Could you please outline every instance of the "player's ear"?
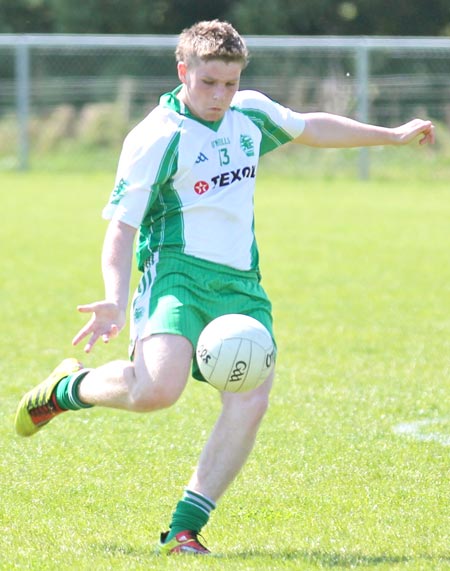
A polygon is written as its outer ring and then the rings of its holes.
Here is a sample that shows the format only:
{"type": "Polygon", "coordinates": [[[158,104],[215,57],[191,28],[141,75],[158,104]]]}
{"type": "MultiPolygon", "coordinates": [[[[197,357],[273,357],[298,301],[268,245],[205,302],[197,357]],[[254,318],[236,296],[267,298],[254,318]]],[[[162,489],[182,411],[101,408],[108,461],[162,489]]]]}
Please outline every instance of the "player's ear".
{"type": "Polygon", "coordinates": [[[178,76],[180,80],[182,83],[186,83],[187,67],[187,65],[183,62],[178,62],[177,66],[178,76]]]}

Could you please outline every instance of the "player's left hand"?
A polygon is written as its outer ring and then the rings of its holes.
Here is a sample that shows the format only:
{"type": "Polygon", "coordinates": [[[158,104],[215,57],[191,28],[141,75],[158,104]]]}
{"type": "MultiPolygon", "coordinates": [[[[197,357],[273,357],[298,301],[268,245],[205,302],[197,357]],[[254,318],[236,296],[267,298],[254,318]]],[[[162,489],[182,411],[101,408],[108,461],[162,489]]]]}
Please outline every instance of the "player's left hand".
{"type": "Polygon", "coordinates": [[[429,144],[433,144],[435,141],[435,128],[432,122],[428,120],[415,119],[405,124],[393,129],[394,135],[394,143],[398,145],[405,145],[411,142],[420,135],[419,143],[420,145],[429,144]]]}

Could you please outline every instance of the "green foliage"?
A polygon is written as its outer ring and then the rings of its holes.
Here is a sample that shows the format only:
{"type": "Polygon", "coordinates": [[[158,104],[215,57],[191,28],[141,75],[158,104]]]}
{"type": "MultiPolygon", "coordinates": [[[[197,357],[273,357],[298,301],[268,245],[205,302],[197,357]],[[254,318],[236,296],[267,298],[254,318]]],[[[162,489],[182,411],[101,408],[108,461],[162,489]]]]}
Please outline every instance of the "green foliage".
{"type": "Polygon", "coordinates": [[[0,32],[18,33],[29,32],[120,34],[178,33],[184,28],[201,19],[223,18],[233,0],[218,0],[212,4],[209,0],[127,0],[87,0],[77,3],[70,0],[22,0],[12,3],[8,0],[0,0],[0,32]]]}
{"type": "MultiPolygon", "coordinates": [[[[70,346],[70,339],[84,321],[74,307],[102,296],[99,257],[104,228],[99,214],[112,186],[112,176],[103,174],[0,174],[4,215],[0,231],[1,243],[9,245],[0,270],[2,289],[0,308],[5,330],[0,350],[2,393],[0,404],[0,476],[2,483],[0,551],[0,570],[57,571],[132,571],[136,570],[299,571],[366,569],[377,571],[445,571],[449,569],[448,482],[448,449],[437,442],[421,442],[392,432],[398,423],[421,420],[437,422],[432,429],[449,438],[448,376],[450,367],[450,269],[448,258],[450,199],[448,180],[357,183],[350,180],[324,181],[284,175],[279,170],[258,180],[256,222],[262,256],[263,282],[273,301],[279,358],[272,403],[249,464],[220,503],[204,533],[214,556],[208,559],[174,558],[165,561],[154,554],[154,542],[165,527],[220,407],[214,390],[194,381],[174,408],[147,416],[101,409],[65,414],[31,439],[20,439],[13,434],[13,415],[19,396],[69,353],[84,360],[81,350],[70,346]]],[[[87,367],[126,355],[127,333],[85,358],[87,367]]]]}
{"type": "Polygon", "coordinates": [[[49,33],[54,31],[55,21],[51,4],[51,0],[16,0],[12,2],[9,0],[0,0],[0,33],[21,33],[32,32],[49,33]]]}
{"type": "Polygon", "coordinates": [[[0,0],[0,33],[26,33],[34,32],[120,34],[178,33],[185,27],[199,20],[216,18],[230,19],[243,34],[268,34],[347,35],[444,35],[449,33],[450,19],[450,6],[447,0],[399,0],[395,2],[379,0],[272,0],[268,3],[257,0],[198,0],[87,0],[77,3],[70,0],[0,0]]]}
{"type": "Polygon", "coordinates": [[[424,36],[446,34],[450,19],[450,4],[445,0],[401,0],[394,2],[383,0],[355,0],[347,1],[325,0],[314,0],[299,2],[295,0],[274,0],[269,3],[262,3],[257,0],[245,0],[234,5],[231,11],[241,31],[248,34],[305,35],[391,35],[395,36],[410,35],[424,36]]]}
{"type": "Polygon", "coordinates": [[[351,34],[384,35],[424,36],[443,35],[449,35],[450,13],[450,3],[446,0],[398,0],[394,3],[387,0],[355,0],[345,4],[352,4],[355,8],[352,18],[347,19],[343,18],[344,33],[351,34]]]}
{"type": "Polygon", "coordinates": [[[232,10],[232,14],[242,33],[260,35],[258,34],[304,35],[331,34],[336,33],[339,28],[339,18],[337,18],[337,10],[336,3],[328,0],[320,0],[301,2],[294,0],[276,0],[272,2],[262,3],[257,0],[248,0],[235,4],[232,10]]]}

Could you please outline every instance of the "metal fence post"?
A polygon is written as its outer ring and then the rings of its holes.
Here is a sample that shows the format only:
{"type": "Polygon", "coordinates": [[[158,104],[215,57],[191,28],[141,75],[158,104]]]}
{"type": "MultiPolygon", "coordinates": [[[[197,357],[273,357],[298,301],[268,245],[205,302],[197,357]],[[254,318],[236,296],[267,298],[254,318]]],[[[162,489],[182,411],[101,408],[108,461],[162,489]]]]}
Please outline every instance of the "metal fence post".
{"type": "Polygon", "coordinates": [[[16,46],[15,72],[16,76],[16,108],[18,127],[18,168],[23,171],[28,169],[29,163],[29,83],[30,64],[29,63],[29,47],[26,42],[20,41],[16,46]]]}
{"type": "MultiPolygon", "coordinates": [[[[365,123],[369,122],[369,49],[367,45],[361,44],[356,49],[357,91],[357,97],[358,105],[357,110],[358,116],[358,120],[365,123]]],[[[370,162],[369,149],[366,147],[362,147],[359,152],[358,171],[360,180],[368,180],[370,175],[370,162]]]]}

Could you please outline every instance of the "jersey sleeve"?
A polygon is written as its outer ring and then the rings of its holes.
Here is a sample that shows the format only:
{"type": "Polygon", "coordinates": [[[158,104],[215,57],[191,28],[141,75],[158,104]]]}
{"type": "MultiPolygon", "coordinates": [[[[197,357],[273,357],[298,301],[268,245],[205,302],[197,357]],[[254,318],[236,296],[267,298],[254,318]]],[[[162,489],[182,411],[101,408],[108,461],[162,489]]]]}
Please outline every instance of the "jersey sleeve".
{"type": "Polygon", "coordinates": [[[114,188],[107,204],[103,209],[102,216],[108,220],[118,220],[136,228],[139,227],[146,213],[155,200],[161,187],[167,182],[173,171],[172,167],[176,153],[176,147],[173,142],[177,134],[177,130],[163,122],[159,123],[152,118],[150,114],[128,134],[124,142],[118,165],[114,188]]]}
{"type": "Polygon", "coordinates": [[[237,93],[232,103],[232,107],[243,113],[260,129],[262,136],[260,155],[263,155],[291,141],[300,135],[303,131],[305,127],[305,120],[303,115],[279,104],[261,93],[256,91],[245,90],[237,93]]]}

